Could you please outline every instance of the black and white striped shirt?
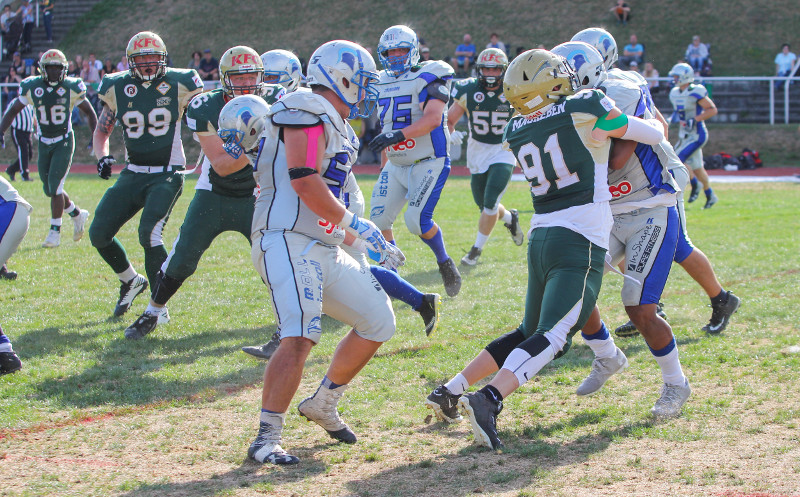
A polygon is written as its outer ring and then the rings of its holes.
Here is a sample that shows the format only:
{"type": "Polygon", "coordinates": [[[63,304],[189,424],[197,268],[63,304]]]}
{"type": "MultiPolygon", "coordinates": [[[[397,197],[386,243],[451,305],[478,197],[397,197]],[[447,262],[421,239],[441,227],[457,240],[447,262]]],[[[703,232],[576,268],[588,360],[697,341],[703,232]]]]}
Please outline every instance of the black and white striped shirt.
{"type": "MultiPolygon", "coordinates": [[[[35,132],[35,120],[34,109],[32,105],[28,104],[18,113],[12,122],[11,127],[19,130],[29,132],[35,132]]],[[[16,100],[12,100],[6,110],[7,111],[16,100]]]]}

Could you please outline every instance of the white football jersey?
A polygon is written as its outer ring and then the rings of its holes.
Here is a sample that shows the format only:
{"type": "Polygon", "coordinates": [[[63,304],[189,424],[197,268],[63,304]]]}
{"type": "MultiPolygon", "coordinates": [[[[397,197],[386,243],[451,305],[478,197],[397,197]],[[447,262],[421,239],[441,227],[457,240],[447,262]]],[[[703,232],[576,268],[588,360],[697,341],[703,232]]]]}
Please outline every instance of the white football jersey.
{"type": "MultiPolygon", "coordinates": [[[[450,81],[454,73],[450,65],[441,61],[428,61],[411,69],[398,77],[391,76],[385,71],[379,72],[379,81],[375,86],[379,93],[378,110],[383,132],[402,129],[419,120],[423,114],[422,105],[428,98],[428,85],[436,80],[450,81]]],[[[407,140],[389,147],[386,150],[388,160],[397,165],[404,166],[412,165],[423,160],[449,156],[449,133],[447,125],[447,112],[445,107],[441,123],[429,134],[407,140]]],[[[445,85],[441,89],[445,98],[449,97],[449,87],[445,85]]]]}
{"type": "MultiPolygon", "coordinates": [[[[642,208],[664,205],[675,205],[675,195],[680,189],[669,171],[670,167],[680,167],[681,163],[673,148],[665,138],[659,144],[654,146],[638,143],[635,150],[622,169],[616,170],[609,169],[608,180],[612,198],[610,202],[612,213],[619,214],[642,208]]],[[[601,84],[602,89],[616,104],[619,109],[627,115],[651,119],[655,116],[648,106],[648,96],[640,86],[626,79],[609,78],[601,84]]]]}
{"type": "MultiPolygon", "coordinates": [[[[669,95],[670,100],[680,120],[685,121],[695,118],[697,114],[701,113],[704,109],[696,102],[708,96],[707,89],[702,85],[691,83],[685,90],[681,90],[678,86],[672,88],[669,95]]],[[[705,129],[705,121],[696,122],[696,127],[705,129]]]]}
{"type": "Polygon", "coordinates": [[[254,164],[254,175],[258,184],[259,194],[256,201],[252,227],[253,236],[267,230],[279,230],[297,232],[329,245],[338,245],[344,240],[344,229],[320,218],[303,203],[292,187],[288,172],[285,145],[280,136],[281,125],[275,124],[275,120],[285,124],[295,121],[300,125],[307,126],[316,121],[324,126],[326,145],[322,167],[319,173],[337,199],[343,203],[343,188],[357,156],[359,141],[352,128],[325,98],[311,92],[293,92],[272,106],[268,115],[268,120],[261,138],[258,156],[254,164]]]}
{"type": "Polygon", "coordinates": [[[31,205],[27,202],[9,182],[0,176],[0,204],[8,202],[16,202],[22,205],[30,212],[32,209],[31,205]]]}

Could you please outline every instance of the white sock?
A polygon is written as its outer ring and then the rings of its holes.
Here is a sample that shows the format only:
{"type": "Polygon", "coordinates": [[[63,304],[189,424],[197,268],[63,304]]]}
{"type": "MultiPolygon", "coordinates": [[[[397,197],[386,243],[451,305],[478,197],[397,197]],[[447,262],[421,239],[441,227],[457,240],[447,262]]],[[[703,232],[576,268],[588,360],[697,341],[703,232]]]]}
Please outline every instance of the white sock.
{"type": "Polygon", "coordinates": [[[501,220],[506,224],[507,224],[511,223],[512,219],[512,217],[511,213],[508,209],[504,209],[505,213],[502,217],[501,220]]]}
{"type": "Polygon", "coordinates": [[[159,315],[163,311],[165,307],[164,306],[158,307],[152,304],[152,303],[153,302],[149,303],[145,311],[146,314],[155,315],[159,315]]]}
{"type": "Polygon", "coordinates": [[[677,347],[674,343],[674,339],[673,338],[672,349],[667,354],[659,356],[654,354],[654,356],[661,369],[662,375],[662,379],[666,384],[675,385],[685,385],[687,380],[684,374],[679,360],[679,356],[677,347]]]}
{"type": "Polygon", "coordinates": [[[55,218],[50,220],[52,221],[50,222],[51,226],[62,226],[62,220],[61,218],[55,219],[55,218]]]}
{"type": "Polygon", "coordinates": [[[604,322],[599,331],[592,335],[587,335],[582,332],[581,335],[585,343],[593,352],[597,359],[602,359],[614,357],[616,354],[616,346],[612,336],[609,334],[604,322]],[[590,339],[589,336],[594,336],[599,334],[603,338],[598,338],[590,339]]]}
{"type": "Polygon", "coordinates": [[[11,352],[13,351],[12,346],[10,342],[5,342],[7,343],[0,343],[0,352],[11,352]]]}
{"type": "Polygon", "coordinates": [[[485,235],[479,232],[478,231],[476,238],[475,244],[474,244],[477,248],[481,249],[485,246],[488,241],[490,235],[485,235]]]}
{"type": "Polygon", "coordinates": [[[286,412],[280,413],[275,413],[263,410],[262,408],[260,415],[260,422],[264,423],[268,423],[281,428],[283,427],[284,421],[286,416],[286,412]]]}
{"type": "Polygon", "coordinates": [[[464,394],[470,385],[464,376],[460,372],[449,381],[449,382],[444,385],[448,390],[448,391],[454,395],[460,395],[464,394]]]}
{"type": "Polygon", "coordinates": [[[72,201],[70,201],[70,204],[64,208],[64,212],[68,214],[69,214],[76,209],[77,209],[77,205],[72,201]]]}
{"type": "Polygon", "coordinates": [[[117,273],[118,278],[123,282],[127,283],[137,276],[138,274],[130,264],[129,267],[124,271],[120,273],[117,273]]]}

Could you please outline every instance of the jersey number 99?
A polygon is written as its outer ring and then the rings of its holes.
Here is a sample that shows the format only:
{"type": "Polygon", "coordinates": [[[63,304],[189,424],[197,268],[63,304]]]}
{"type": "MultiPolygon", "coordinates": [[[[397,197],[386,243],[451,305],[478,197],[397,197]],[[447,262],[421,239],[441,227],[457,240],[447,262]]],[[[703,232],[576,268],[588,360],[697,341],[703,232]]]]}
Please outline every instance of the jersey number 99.
{"type": "Polygon", "coordinates": [[[146,132],[153,136],[158,137],[166,135],[169,130],[171,122],[171,112],[165,108],[154,108],[148,113],[146,122],[144,115],[138,111],[129,111],[124,114],[121,119],[128,138],[135,139],[141,138],[146,132]]]}

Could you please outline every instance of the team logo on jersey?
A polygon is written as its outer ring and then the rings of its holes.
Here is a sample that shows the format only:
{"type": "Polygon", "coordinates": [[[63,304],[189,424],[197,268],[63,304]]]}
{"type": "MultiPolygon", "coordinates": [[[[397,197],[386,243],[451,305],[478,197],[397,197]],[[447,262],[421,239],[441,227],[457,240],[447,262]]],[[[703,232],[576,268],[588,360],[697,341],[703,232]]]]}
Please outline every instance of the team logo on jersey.
{"type": "Polygon", "coordinates": [[[134,85],[133,84],[129,84],[125,86],[123,90],[126,96],[133,98],[138,92],[138,88],[134,85]]]}
{"type": "Polygon", "coordinates": [[[163,106],[167,106],[169,105],[171,101],[171,97],[159,97],[156,101],[156,106],[162,107],[163,106]]]}
{"type": "Polygon", "coordinates": [[[485,95],[481,92],[476,92],[473,97],[476,102],[480,103],[484,101],[485,97],[485,95]]]}
{"type": "Polygon", "coordinates": [[[623,181],[615,185],[609,185],[609,191],[613,198],[618,198],[622,196],[630,194],[632,191],[632,186],[630,182],[626,181],[623,181]]]}
{"type": "Polygon", "coordinates": [[[171,89],[171,85],[165,82],[162,82],[162,83],[158,85],[156,89],[163,95],[167,95],[165,94],[171,89]]]}
{"type": "Polygon", "coordinates": [[[44,94],[44,89],[42,88],[36,88],[34,91],[34,95],[37,97],[41,98],[44,94]]]}
{"type": "Polygon", "coordinates": [[[499,96],[499,100],[504,103],[508,102],[507,101],[506,97],[501,93],[499,96]]]}
{"type": "Polygon", "coordinates": [[[415,147],[416,143],[414,139],[408,139],[390,147],[395,151],[404,151],[413,149],[415,147]]]}
{"type": "Polygon", "coordinates": [[[59,87],[56,91],[56,93],[60,96],[64,96],[66,92],[66,91],[63,87],[59,87]]]}
{"type": "Polygon", "coordinates": [[[200,76],[196,74],[192,76],[193,81],[199,88],[203,88],[204,86],[202,79],[199,77],[200,76]]]}

